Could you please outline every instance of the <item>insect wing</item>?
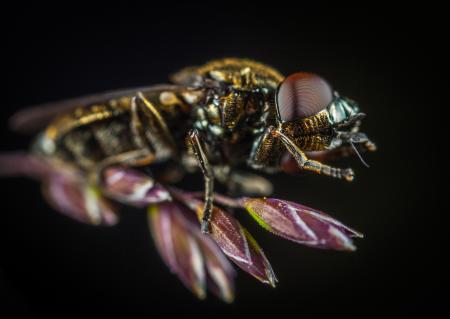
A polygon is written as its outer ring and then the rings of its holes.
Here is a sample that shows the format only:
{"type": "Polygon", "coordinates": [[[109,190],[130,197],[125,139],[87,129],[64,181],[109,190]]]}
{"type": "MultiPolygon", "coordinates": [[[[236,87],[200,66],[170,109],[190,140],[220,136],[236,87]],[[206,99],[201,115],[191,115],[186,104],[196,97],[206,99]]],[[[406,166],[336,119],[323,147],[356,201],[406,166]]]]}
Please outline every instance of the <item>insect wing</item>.
{"type": "Polygon", "coordinates": [[[10,119],[9,124],[11,129],[16,132],[29,134],[34,133],[43,128],[58,115],[76,108],[80,107],[104,102],[112,99],[116,99],[122,97],[133,96],[138,92],[149,93],[155,91],[161,91],[168,90],[168,91],[179,90],[185,87],[167,84],[161,84],[152,86],[117,90],[71,99],[38,105],[16,112],[10,119]]]}

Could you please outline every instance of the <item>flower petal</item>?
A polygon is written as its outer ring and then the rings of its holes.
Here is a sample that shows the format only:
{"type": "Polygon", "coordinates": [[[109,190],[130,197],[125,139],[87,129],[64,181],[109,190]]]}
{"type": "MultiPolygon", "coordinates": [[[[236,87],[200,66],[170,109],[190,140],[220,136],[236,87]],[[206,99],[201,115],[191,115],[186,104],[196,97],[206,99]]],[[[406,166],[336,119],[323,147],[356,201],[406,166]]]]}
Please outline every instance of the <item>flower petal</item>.
{"type": "Polygon", "coordinates": [[[190,227],[182,217],[179,206],[172,202],[167,202],[163,203],[150,205],[148,211],[149,215],[150,228],[156,245],[163,259],[173,273],[177,274],[186,287],[190,289],[197,297],[203,299],[206,295],[205,289],[206,279],[203,256],[199,245],[190,227]]]}
{"type": "Polygon", "coordinates": [[[159,184],[154,182],[154,180],[149,176],[135,169],[128,168],[117,166],[116,166],[105,169],[103,176],[104,189],[106,193],[113,198],[121,202],[139,207],[143,207],[152,204],[170,200],[170,194],[159,184]]]}
{"type": "MultiPolygon", "coordinates": [[[[214,206],[211,221],[211,235],[222,251],[238,266],[262,282],[275,287],[277,280],[272,268],[263,251],[252,236],[248,232],[235,218],[216,206],[214,206]]],[[[186,193],[178,192],[175,194],[181,200],[191,209],[197,213],[197,217],[201,220],[203,212],[204,203],[201,201],[186,193]]]]}
{"type": "Polygon", "coordinates": [[[320,211],[292,202],[270,198],[244,198],[242,200],[247,210],[258,223],[266,229],[280,236],[302,244],[314,247],[321,248],[341,250],[356,250],[350,237],[362,237],[362,235],[320,211]]]}

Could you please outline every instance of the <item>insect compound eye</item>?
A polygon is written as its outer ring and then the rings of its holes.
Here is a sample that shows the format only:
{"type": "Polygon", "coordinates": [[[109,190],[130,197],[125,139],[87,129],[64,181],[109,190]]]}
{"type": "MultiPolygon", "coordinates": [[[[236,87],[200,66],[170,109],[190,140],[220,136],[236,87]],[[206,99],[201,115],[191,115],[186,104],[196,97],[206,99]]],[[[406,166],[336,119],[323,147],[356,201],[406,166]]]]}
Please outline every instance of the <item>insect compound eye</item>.
{"type": "Polygon", "coordinates": [[[300,72],[288,76],[281,84],[278,91],[277,98],[279,113],[282,121],[289,121],[298,118],[302,118],[314,115],[324,109],[327,105],[331,103],[333,98],[333,91],[330,85],[324,79],[317,75],[310,73],[300,72]]]}

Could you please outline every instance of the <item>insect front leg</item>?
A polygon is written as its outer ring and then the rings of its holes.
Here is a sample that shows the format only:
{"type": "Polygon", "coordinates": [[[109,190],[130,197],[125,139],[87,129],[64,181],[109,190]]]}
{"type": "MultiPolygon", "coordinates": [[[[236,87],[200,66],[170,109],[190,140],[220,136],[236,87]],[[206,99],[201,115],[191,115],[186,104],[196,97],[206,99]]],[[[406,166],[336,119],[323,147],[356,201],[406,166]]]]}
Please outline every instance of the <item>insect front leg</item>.
{"type": "Polygon", "coordinates": [[[348,181],[352,181],[354,177],[354,173],[351,168],[343,169],[330,166],[314,160],[309,159],[303,151],[288,137],[278,130],[272,127],[272,134],[279,137],[289,152],[294,158],[300,167],[305,170],[312,171],[319,174],[322,174],[336,178],[344,179],[348,181]]]}
{"type": "Polygon", "coordinates": [[[205,202],[201,226],[201,231],[204,233],[210,233],[210,222],[212,215],[213,201],[214,176],[212,167],[209,162],[207,157],[203,146],[203,142],[201,138],[198,130],[194,129],[188,132],[188,141],[192,147],[195,157],[196,155],[197,162],[204,176],[205,188],[204,198],[205,202]]]}
{"type": "Polygon", "coordinates": [[[279,170],[279,160],[284,148],[278,137],[274,136],[273,131],[274,127],[269,127],[264,130],[264,132],[254,141],[250,155],[246,163],[251,167],[256,170],[260,170],[265,171],[269,173],[273,173],[279,170]]]}

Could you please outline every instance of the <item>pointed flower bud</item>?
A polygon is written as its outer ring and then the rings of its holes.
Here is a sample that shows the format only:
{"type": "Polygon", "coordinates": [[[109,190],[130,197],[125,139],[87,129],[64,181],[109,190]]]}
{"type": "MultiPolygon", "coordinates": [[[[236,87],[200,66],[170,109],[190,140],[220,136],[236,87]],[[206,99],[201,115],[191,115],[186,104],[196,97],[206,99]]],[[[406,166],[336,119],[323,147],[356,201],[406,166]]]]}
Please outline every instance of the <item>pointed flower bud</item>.
{"type": "MultiPolygon", "coordinates": [[[[222,251],[238,266],[262,282],[275,287],[277,280],[272,268],[263,251],[256,241],[238,221],[228,213],[214,205],[211,222],[211,234],[210,234],[222,251]]],[[[188,207],[196,212],[200,221],[202,218],[204,203],[188,194],[181,192],[177,192],[176,196],[185,203],[188,207]]]]}
{"type": "Polygon", "coordinates": [[[233,302],[234,298],[234,283],[235,271],[230,263],[215,242],[207,235],[201,233],[197,224],[198,231],[195,233],[204,256],[206,271],[207,269],[207,283],[208,289],[212,291],[217,296],[227,303],[233,302]]]}
{"type": "Polygon", "coordinates": [[[37,156],[31,155],[27,153],[23,152],[12,152],[8,153],[0,153],[0,177],[5,177],[24,176],[41,180],[46,178],[50,175],[54,173],[54,167],[47,161],[37,156]]]}
{"type": "Polygon", "coordinates": [[[149,219],[151,231],[158,250],[163,259],[173,273],[177,274],[186,287],[192,291],[197,297],[203,299],[206,295],[205,289],[206,281],[206,276],[203,257],[200,247],[190,225],[180,215],[180,211],[178,205],[172,202],[167,202],[149,206],[149,219]]]}
{"type": "Polygon", "coordinates": [[[275,234],[285,238],[305,245],[319,248],[351,251],[356,249],[352,242],[351,237],[362,237],[362,235],[322,212],[293,202],[271,198],[244,198],[242,201],[246,209],[251,215],[261,226],[275,234]]]}
{"type": "Polygon", "coordinates": [[[234,298],[234,283],[235,271],[220,249],[210,237],[201,233],[199,225],[196,219],[188,209],[180,204],[173,202],[166,202],[149,206],[149,221],[154,240],[163,259],[173,272],[178,275],[184,284],[200,298],[205,298],[205,280],[208,287],[213,293],[226,302],[232,302],[234,298]]]}
{"type": "Polygon", "coordinates": [[[94,187],[89,185],[82,179],[69,174],[59,173],[48,178],[44,187],[44,194],[51,205],[57,210],[69,217],[82,222],[95,225],[116,225],[118,218],[115,209],[109,201],[100,194],[99,190],[94,187]]]}
{"type": "Polygon", "coordinates": [[[103,176],[103,181],[105,192],[111,197],[123,203],[141,207],[151,204],[170,200],[170,194],[159,184],[154,182],[154,180],[149,176],[135,169],[116,166],[105,169],[103,176]]]}
{"type": "Polygon", "coordinates": [[[118,219],[115,209],[109,201],[101,195],[98,189],[88,184],[84,176],[75,167],[57,162],[54,162],[38,156],[18,152],[16,153],[9,153],[0,155],[0,176],[18,176],[22,175],[36,179],[44,183],[43,191],[48,202],[57,210],[65,215],[81,222],[97,225],[113,225],[117,223],[118,219]]]}

